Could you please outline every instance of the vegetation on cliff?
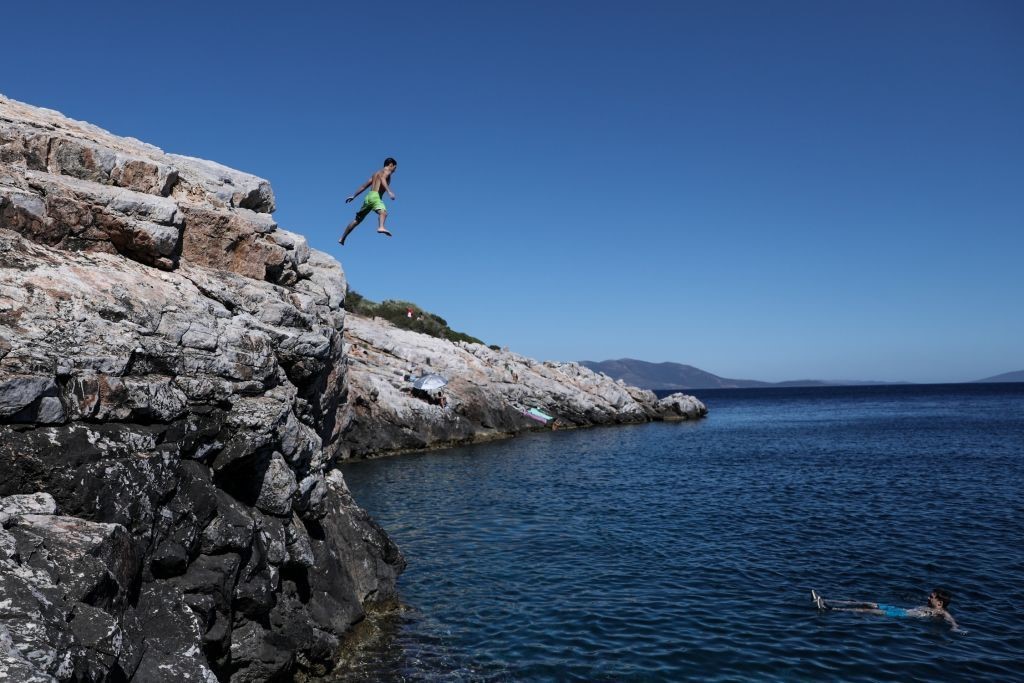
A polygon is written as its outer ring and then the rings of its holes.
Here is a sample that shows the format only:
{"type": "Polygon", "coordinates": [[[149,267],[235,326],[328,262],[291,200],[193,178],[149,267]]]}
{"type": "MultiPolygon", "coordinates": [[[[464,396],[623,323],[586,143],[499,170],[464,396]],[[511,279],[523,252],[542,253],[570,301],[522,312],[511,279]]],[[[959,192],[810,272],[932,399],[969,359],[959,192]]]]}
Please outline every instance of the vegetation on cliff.
{"type": "Polygon", "coordinates": [[[388,300],[378,303],[367,299],[355,291],[350,289],[345,298],[344,307],[348,312],[370,318],[377,317],[387,320],[397,327],[447,340],[483,344],[480,339],[451,329],[446,320],[436,314],[425,311],[413,303],[400,300],[388,300]]]}

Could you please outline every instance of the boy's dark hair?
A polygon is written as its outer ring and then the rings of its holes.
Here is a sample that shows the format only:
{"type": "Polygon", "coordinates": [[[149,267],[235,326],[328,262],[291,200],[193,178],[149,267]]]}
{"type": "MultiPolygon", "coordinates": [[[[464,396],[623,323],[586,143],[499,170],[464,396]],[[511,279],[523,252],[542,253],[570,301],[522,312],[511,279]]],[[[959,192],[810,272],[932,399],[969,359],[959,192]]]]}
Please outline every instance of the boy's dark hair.
{"type": "Polygon", "coordinates": [[[386,158],[384,162],[383,166],[393,165],[397,167],[397,161],[393,158],[390,157],[386,158]]]}
{"type": "Polygon", "coordinates": [[[950,604],[952,597],[951,593],[947,590],[942,588],[937,588],[932,591],[938,601],[942,604],[943,610],[950,604]]]}

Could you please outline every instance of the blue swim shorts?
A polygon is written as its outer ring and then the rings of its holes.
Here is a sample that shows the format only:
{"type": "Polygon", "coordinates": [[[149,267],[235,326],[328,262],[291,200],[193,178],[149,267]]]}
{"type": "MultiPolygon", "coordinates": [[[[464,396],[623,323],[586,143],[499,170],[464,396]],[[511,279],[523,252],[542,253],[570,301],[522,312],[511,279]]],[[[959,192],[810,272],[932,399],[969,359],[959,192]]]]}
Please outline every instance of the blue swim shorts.
{"type": "Polygon", "coordinates": [[[878,603],[877,608],[883,612],[885,616],[894,617],[907,617],[907,610],[905,609],[890,605],[878,603]]]}

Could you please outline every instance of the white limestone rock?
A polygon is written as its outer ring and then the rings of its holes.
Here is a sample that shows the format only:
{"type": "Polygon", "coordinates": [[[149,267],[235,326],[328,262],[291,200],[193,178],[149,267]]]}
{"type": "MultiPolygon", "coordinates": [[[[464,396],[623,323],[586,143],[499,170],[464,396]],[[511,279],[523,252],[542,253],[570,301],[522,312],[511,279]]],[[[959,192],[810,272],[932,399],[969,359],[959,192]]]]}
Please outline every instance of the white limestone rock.
{"type": "MultiPolygon", "coordinates": [[[[350,384],[349,407],[344,433],[349,458],[508,436],[542,426],[523,413],[534,407],[556,418],[547,428],[567,428],[679,418],[675,413],[660,404],[653,392],[624,385],[574,362],[544,362],[477,344],[453,342],[402,329],[382,320],[348,315],[345,325],[350,384]],[[409,378],[436,372],[450,381],[442,391],[447,401],[444,406],[412,391],[409,378]]],[[[702,416],[707,410],[694,398],[692,417],[702,416]]]]}
{"type": "Polygon", "coordinates": [[[297,235],[275,237],[278,226],[270,215],[275,209],[273,190],[267,180],[213,162],[169,153],[131,138],[116,136],[93,125],[69,119],[57,112],[14,101],[0,95],[0,223],[38,242],[66,249],[117,253],[150,266],[172,271],[183,260],[292,286],[303,277],[298,268],[308,260],[309,246],[297,235]]]}
{"type": "Polygon", "coordinates": [[[667,421],[676,420],[676,421],[697,419],[706,415],[707,410],[703,403],[693,396],[677,392],[658,401],[658,407],[663,419],[667,421]]]}
{"type": "Polygon", "coordinates": [[[55,515],[58,508],[53,496],[43,491],[31,494],[16,494],[0,498],[0,514],[6,514],[10,516],[23,515],[55,515]]]}

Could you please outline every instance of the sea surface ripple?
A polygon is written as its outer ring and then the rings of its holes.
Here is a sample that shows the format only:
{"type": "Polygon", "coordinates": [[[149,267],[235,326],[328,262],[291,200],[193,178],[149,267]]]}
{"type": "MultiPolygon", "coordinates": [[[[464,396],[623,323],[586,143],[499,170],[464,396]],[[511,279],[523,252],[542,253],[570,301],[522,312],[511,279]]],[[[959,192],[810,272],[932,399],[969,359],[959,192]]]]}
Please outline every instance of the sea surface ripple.
{"type": "Polygon", "coordinates": [[[372,637],[346,660],[335,680],[511,681],[526,680],[647,681],[831,680],[858,681],[1020,680],[1024,653],[1024,384],[695,391],[710,407],[706,421],[531,434],[505,442],[347,464],[343,471],[356,500],[370,511],[402,548],[410,564],[399,584],[402,605],[374,618],[372,637]],[[951,610],[965,632],[955,633],[940,621],[816,611],[810,599],[811,587],[823,595],[915,606],[937,585],[953,591],[951,610]]]}

